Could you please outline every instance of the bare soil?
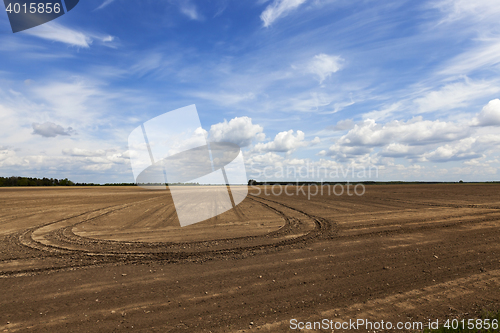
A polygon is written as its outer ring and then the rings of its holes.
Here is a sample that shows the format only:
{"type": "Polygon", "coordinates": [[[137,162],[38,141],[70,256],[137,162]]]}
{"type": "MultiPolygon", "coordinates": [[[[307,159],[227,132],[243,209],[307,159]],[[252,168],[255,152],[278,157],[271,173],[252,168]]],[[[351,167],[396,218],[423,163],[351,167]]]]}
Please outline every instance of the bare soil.
{"type": "Polygon", "coordinates": [[[328,194],[326,186],[322,195],[307,197],[308,189],[287,188],[292,195],[272,195],[270,188],[256,188],[237,208],[203,222],[180,229],[170,193],[166,191],[149,191],[137,187],[69,188],[2,188],[0,194],[0,332],[116,332],[120,331],[159,332],[290,332],[290,319],[302,321],[369,319],[373,321],[429,321],[427,319],[478,318],[484,310],[500,310],[500,185],[452,185],[370,185],[363,196],[328,194]]]}

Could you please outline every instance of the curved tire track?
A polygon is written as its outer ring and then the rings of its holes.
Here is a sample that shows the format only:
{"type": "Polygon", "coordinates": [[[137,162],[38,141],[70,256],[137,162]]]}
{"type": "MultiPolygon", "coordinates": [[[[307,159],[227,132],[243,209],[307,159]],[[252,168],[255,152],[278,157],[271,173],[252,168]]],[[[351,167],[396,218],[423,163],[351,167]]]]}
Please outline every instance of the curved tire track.
{"type": "Polygon", "coordinates": [[[147,202],[156,199],[152,198],[128,204],[116,205],[89,211],[25,230],[18,235],[17,240],[18,244],[39,251],[41,256],[36,260],[59,261],[50,267],[34,267],[30,264],[33,259],[26,260],[23,267],[23,259],[19,259],[22,263],[15,269],[1,269],[0,276],[9,276],[23,274],[31,274],[39,272],[61,270],[105,264],[117,264],[130,261],[145,260],[160,260],[169,262],[190,261],[206,261],[228,256],[241,258],[259,253],[266,253],[301,242],[308,241],[323,235],[329,234],[332,228],[332,224],[324,219],[314,216],[292,207],[272,200],[248,195],[247,198],[272,211],[283,219],[285,223],[282,227],[265,235],[224,238],[207,241],[177,242],[142,242],[103,240],[90,238],[77,235],[72,231],[76,225],[88,222],[129,207],[147,202]]]}

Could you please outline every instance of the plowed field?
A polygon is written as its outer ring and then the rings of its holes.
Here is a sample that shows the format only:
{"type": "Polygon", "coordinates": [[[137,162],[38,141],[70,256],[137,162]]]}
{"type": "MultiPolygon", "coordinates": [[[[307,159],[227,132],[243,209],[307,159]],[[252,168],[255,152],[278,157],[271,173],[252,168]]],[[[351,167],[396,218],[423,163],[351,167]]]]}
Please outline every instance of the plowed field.
{"type": "Polygon", "coordinates": [[[289,332],[291,318],[302,322],[323,320],[346,321],[360,319],[397,322],[460,318],[478,318],[483,310],[500,310],[500,185],[370,185],[363,196],[327,194],[308,196],[308,191],[290,187],[287,194],[273,195],[269,188],[251,189],[247,198],[236,208],[204,222],[180,228],[169,191],[150,191],[135,187],[2,188],[0,195],[0,332],[113,332],[117,331],[162,332],[289,332]]]}

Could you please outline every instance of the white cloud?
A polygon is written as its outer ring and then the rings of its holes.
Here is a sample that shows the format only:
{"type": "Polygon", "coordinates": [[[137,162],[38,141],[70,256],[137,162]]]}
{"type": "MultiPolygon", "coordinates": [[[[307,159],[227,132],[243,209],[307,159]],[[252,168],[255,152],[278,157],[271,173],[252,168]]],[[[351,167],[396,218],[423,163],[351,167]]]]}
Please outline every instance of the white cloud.
{"type": "Polygon", "coordinates": [[[85,32],[74,30],[54,22],[49,22],[47,23],[22,32],[30,35],[49,40],[63,43],[78,47],[89,48],[93,41],[97,40],[103,43],[108,43],[108,44],[114,40],[113,36],[85,32]]]}
{"type": "Polygon", "coordinates": [[[199,12],[198,11],[196,6],[188,1],[184,0],[180,1],[180,5],[179,9],[181,13],[193,20],[200,20],[203,18],[199,12]]]}
{"type": "Polygon", "coordinates": [[[62,151],[64,155],[86,157],[105,156],[106,152],[103,150],[99,150],[93,151],[84,149],[76,148],[72,148],[68,149],[63,149],[62,151]]]}
{"type": "Polygon", "coordinates": [[[288,131],[280,132],[275,137],[273,141],[266,143],[259,143],[255,145],[254,150],[261,152],[265,151],[274,152],[284,152],[288,153],[292,152],[298,148],[308,145],[308,143],[304,141],[305,136],[304,132],[298,130],[295,136],[293,129],[288,131]]]}
{"type": "Polygon", "coordinates": [[[465,82],[459,82],[448,84],[438,90],[431,91],[420,98],[415,99],[414,102],[417,107],[417,112],[421,113],[439,111],[444,111],[466,106],[472,101],[477,98],[490,95],[500,91],[500,87],[492,82],[474,82],[470,80],[466,80],[465,82]]]}
{"type": "Polygon", "coordinates": [[[241,147],[249,146],[253,140],[262,141],[265,137],[262,126],[252,123],[252,119],[248,117],[236,117],[228,121],[224,120],[224,122],[212,125],[209,134],[209,140],[219,142],[229,142],[237,144],[241,147]]]}
{"type": "Polygon", "coordinates": [[[377,178],[379,173],[376,165],[377,159],[373,159],[359,158],[357,161],[344,164],[337,161],[324,159],[316,160],[312,160],[308,158],[285,158],[275,153],[270,152],[260,155],[255,155],[246,159],[249,173],[249,177],[259,180],[275,180],[273,181],[286,180],[290,181],[301,180],[328,181],[353,179],[364,180],[377,178]]]}
{"type": "Polygon", "coordinates": [[[252,100],[255,98],[255,94],[250,92],[248,93],[238,93],[216,92],[192,92],[191,96],[208,100],[212,101],[220,105],[236,105],[241,103],[245,101],[252,100]]]}
{"type": "Polygon", "coordinates": [[[496,20],[496,19],[500,13],[500,4],[498,1],[484,0],[477,0],[473,1],[463,0],[442,0],[440,1],[435,1],[432,5],[436,8],[440,9],[445,15],[445,16],[441,23],[450,23],[458,20],[469,19],[476,21],[496,20]]]}
{"type": "Polygon", "coordinates": [[[264,27],[268,27],[277,19],[284,16],[288,15],[292,10],[296,9],[308,0],[274,0],[262,13],[260,17],[263,22],[264,27]]]}
{"type": "Polygon", "coordinates": [[[366,119],[383,120],[387,118],[392,114],[401,111],[404,107],[404,103],[401,101],[399,101],[387,106],[380,110],[377,110],[373,111],[363,114],[363,118],[366,119]]]}
{"type": "Polygon", "coordinates": [[[473,149],[473,144],[478,140],[474,138],[467,138],[457,142],[453,144],[447,144],[439,147],[435,150],[429,153],[423,154],[423,159],[435,162],[443,162],[474,159],[479,158],[484,156],[480,153],[479,153],[473,149]]]}
{"type": "Polygon", "coordinates": [[[322,93],[313,92],[309,94],[302,94],[296,97],[292,97],[287,101],[289,105],[287,109],[291,109],[295,111],[308,112],[314,111],[317,112],[321,108],[328,106],[332,103],[332,97],[322,93]]]}
{"type": "Polygon", "coordinates": [[[489,102],[481,111],[473,121],[472,120],[473,125],[484,126],[500,126],[500,99],[494,99],[489,102]]]}
{"type": "Polygon", "coordinates": [[[84,166],[81,168],[84,170],[99,172],[108,170],[112,168],[114,164],[110,163],[105,163],[107,164],[95,164],[84,166]]]}
{"type": "Polygon", "coordinates": [[[340,56],[334,56],[321,53],[315,56],[310,62],[307,67],[308,71],[309,72],[318,76],[321,83],[332,74],[336,72],[341,69],[344,61],[340,56]]]}
{"type": "MultiPolygon", "coordinates": [[[[87,174],[86,171],[94,171],[99,172],[112,169],[114,175],[120,174],[126,176],[131,174],[127,157],[117,149],[107,149],[106,151],[99,149],[95,150],[91,150],[76,148],[62,149],[63,155],[49,154],[45,152],[38,152],[31,154],[24,149],[18,152],[10,149],[4,150],[0,150],[0,166],[6,171],[11,169],[11,174],[16,175],[39,174],[44,177],[53,173],[55,177],[60,178],[67,174],[70,179],[78,181],[78,175],[87,174]],[[34,174],[34,168],[39,171],[34,174]]],[[[87,181],[96,182],[95,175],[87,181]]],[[[108,178],[101,178],[105,182],[109,182],[108,178]]]]}
{"type": "Polygon", "coordinates": [[[425,83],[417,84],[405,92],[406,97],[392,103],[388,103],[382,106],[381,109],[368,112],[361,116],[365,119],[373,119],[378,121],[393,118],[394,114],[413,113],[413,114],[434,113],[449,113],[449,110],[462,109],[475,104],[486,98],[490,98],[500,92],[500,81],[496,80],[478,80],[471,79],[465,76],[460,76],[458,81],[455,76],[452,81],[450,78],[439,81],[438,78],[433,78],[439,82],[445,82],[440,87],[430,86],[425,83]]]}
{"type": "Polygon", "coordinates": [[[6,147],[0,147],[0,165],[4,165],[4,161],[15,156],[16,153],[12,150],[11,150],[6,147]]]}
{"type": "Polygon", "coordinates": [[[98,108],[102,110],[105,104],[104,100],[112,97],[110,93],[106,95],[104,91],[96,84],[82,80],[71,82],[50,82],[33,87],[33,95],[45,101],[46,105],[50,107],[54,112],[54,116],[76,122],[81,126],[96,124],[104,115],[98,113],[98,108]]]}
{"type": "Polygon", "coordinates": [[[29,167],[31,163],[30,162],[34,160],[32,157],[18,156],[16,152],[12,150],[5,150],[0,152],[0,167],[4,168],[11,167],[24,167],[29,167]]]}
{"type": "Polygon", "coordinates": [[[66,136],[72,135],[71,134],[72,128],[65,129],[61,126],[51,122],[46,122],[42,124],[36,123],[32,124],[33,129],[33,133],[32,134],[36,135],[40,135],[44,137],[55,137],[59,135],[66,136]]]}
{"type": "Polygon", "coordinates": [[[373,151],[373,147],[363,146],[346,146],[341,144],[338,142],[333,145],[326,151],[322,150],[319,154],[321,156],[334,156],[338,159],[342,161],[349,159],[354,158],[361,155],[365,155],[370,153],[373,151]]]}
{"type": "Polygon", "coordinates": [[[45,39],[51,40],[68,44],[75,46],[87,48],[92,44],[92,38],[88,35],[80,31],[73,30],[62,25],[54,22],[50,22],[45,24],[44,24],[25,31],[24,33],[35,36],[45,39]]]}
{"type": "Polygon", "coordinates": [[[330,110],[326,111],[320,113],[322,114],[331,114],[336,113],[351,105],[355,104],[355,103],[352,99],[349,101],[340,102],[334,103],[333,108],[333,110],[330,110]]]}
{"type": "Polygon", "coordinates": [[[375,123],[375,120],[369,119],[365,120],[361,123],[355,125],[353,129],[339,139],[339,144],[346,146],[372,146],[370,147],[382,146],[397,141],[416,145],[455,140],[463,138],[468,135],[468,127],[449,122],[424,120],[420,117],[416,117],[406,122],[402,121],[392,121],[383,125],[375,123]]]}
{"type": "Polygon", "coordinates": [[[108,35],[103,37],[102,36],[102,41],[105,42],[110,42],[114,41],[115,37],[111,36],[112,35],[108,35]]]}
{"type": "Polygon", "coordinates": [[[395,143],[390,143],[389,145],[385,146],[383,150],[379,154],[384,157],[391,157],[395,158],[404,157],[408,157],[412,158],[417,156],[425,152],[426,146],[411,146],[407,144],[395,143]]]}
{"type": "Polygon", "coordinates": [[[247,164],[256,164],[264,167],[270,165],[276,166],[277,165],[281,165],[284,160],[285,159],[281,156],[273,152],[268,152],[264,154],[253,155],[245,159],[247,164]]]}
{"type": "Polygon", "coordinates": [[[100,6],[95,9],[98,10],[99,10],[107,6],[116,0],[105,0],[100,6]]]}
{"type": "Polygon", "coordinates": [[[439,74],[446,75],[466,75],[475,70],[496,66],[500,64],[500,39],[484,39],[479,41],[482,43],[479,46],[475,47],[470,50],[459,55],[450,61],[444,69],[439,72],[439,74]]]}
{"type": "Polygon", "coordinates": [[[500,100],[496,99],[489,102],[476,116],[472,121],[459,116],[460,121],[425,120],[420,116],[407,121],[392,121],[385,123],[378,123],[374,120],[368,119],[356,125],[326,150],[321,150],[317,155],[324,156],[334,156],[336,160],[342,162],[358,160],[362,158],[374,158],[381,157],[380,161],[386,160],[385,165],[395,165],[392,161],[398,158],[404,158],[410,162],[449,162],[468,161],[498,154],[500,143],[500,135],[496,133],[496,126],[500,126],[500,100]]]}
{"type": "Polygon", "coordinates": [[[69,83],[36,79],[28,86],[23,84],[17,87],[16,91],[10,92],[8,88],[0,87],[0,128],[0,146],[6,145],[8,149],[0,151],[0,168],[9,175],[53,177],[62,178],[67,177],[75,181],[100,182],[132,178],[128,159],[120,153],[120,148],[128,134],[129,120],[114,116],[109,113],[110,105],[115,101],[125,101],[129,98],[124,93],[116,94],[97,83],[84,80],[69,83]],[[84,168],[94,164],[114,164],[106,177],[95,174],[84,168]],[[68,126],[78,130],[78,136],[71,130],[68,126]],[[93,159],[100,157],[104,160],[93,159]]]}
{"type": "Polygon", "coordinates": [[[398,157],[407,156],[411,148],[410,146],[404,144],[396,143],[390,143],[389,145],[385,147],[384,151],[380,154],[383,156],[394,157],[398,157]]]}
{"type": "Polygon", "coordinates": [[[330,129],[334,131],[340,131],[349,130],[353,128],[354,128],[355,123],[354,122],[352,119],[343,119],[345,120],[340,120],[336,125],[328,127],[328,129],[330,129]]]}
{"type": "Polygon", "coordinates": [[[154,52],[156,53],[152,53],[142,56],[141,56],[140,60],[135,64],[131,66],[129,72],[132,73],[137,74],[140,76],[144,75],[148,73],[161,67],[162,66],[163,58],[162,54],[154,52]]]}

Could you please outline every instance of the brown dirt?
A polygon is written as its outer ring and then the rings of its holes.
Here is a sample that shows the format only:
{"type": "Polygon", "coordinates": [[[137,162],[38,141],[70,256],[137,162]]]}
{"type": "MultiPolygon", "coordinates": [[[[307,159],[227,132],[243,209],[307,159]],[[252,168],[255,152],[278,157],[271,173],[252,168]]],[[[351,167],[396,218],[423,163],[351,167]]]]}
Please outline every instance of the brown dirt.
{"type": "Polygon", "coordinates": [[[0,332],[107,332],[122,331],[157,332],[288,332],[292,317],[302,321],[365,319],[391,321],[422,321],[468,317],[477,318],[484,309],[500,309],[500,185],[368,185],[364,196],[336,195],[325,193],[307,199],[307,188],[302,192],[290,187],[291,196],[267,195],[261,186],[259,196],[249,195],[237,209],[201,223],[180,229],[168,191],[149,191],[134,187],[78,188],[0,188],[0,332]]]}

